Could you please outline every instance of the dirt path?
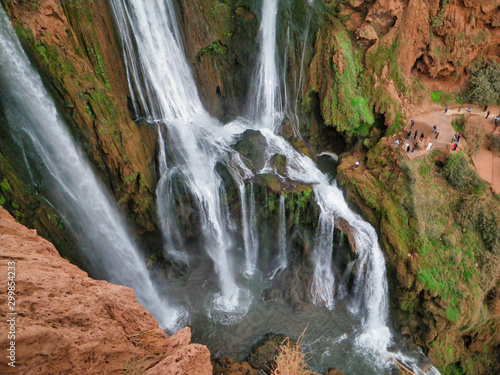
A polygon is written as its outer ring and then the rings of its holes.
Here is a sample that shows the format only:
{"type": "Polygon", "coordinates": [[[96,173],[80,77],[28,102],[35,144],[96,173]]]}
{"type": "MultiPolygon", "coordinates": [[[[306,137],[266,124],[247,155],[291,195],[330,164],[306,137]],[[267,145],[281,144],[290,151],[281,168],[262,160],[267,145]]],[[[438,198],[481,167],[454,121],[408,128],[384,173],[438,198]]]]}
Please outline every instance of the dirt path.
{"type": "MultiPolygon", "coordinates": [[[[447,149],[451,150],[455,142],[453,138],[456,133],[451,124],[453,118],[457,115],[464,115],[466,120],[470,118],[483,127],[485,133],[485,141],[477,154],[473,157],[474,167],[482,179],[490,183],[495,194],[500,194],[500,152],[489,150],[490,142],[487,140],[486,135],[491,133],[495,129],[491,120],[495,117],[500,117],[500,106],[491,106],[486,110],[491,112],[488,118],[486,118],[487,111],[483,111],[483,107],[465,104],[461,106],[457,105],[450,108],[445,112],[444,108],[439,111],[431,111],[414,117],[414,126],[407,125],[403,134],[396,136],[394,140],[398,139],[403,150],[409,159],[413,160],[427,154],[428,143],[432,143],[430,150],[436,149],[447,149]],[[437,133],[433,132],[433,125],[437,125],[437,133]],[[412,133],[407,139],[409,130],[412,133]],[[423,132],[424,137],[420,138],[423,132]],[[416,138],[414,133],[417,132],[416,138]]],[[[462,139],[458,142],[457,151],[462,151],[467,140],[462,139]]],[[[495,133],[500,135],[500,126],[495,133]]]]}

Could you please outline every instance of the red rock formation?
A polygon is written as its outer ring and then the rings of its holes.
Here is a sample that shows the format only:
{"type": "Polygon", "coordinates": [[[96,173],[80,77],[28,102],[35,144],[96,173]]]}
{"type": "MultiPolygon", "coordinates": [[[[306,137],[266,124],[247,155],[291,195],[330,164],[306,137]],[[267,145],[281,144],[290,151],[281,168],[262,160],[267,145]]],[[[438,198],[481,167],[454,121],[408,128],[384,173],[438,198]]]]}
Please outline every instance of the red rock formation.
{"type": "Polygon", "coordinates": [[[0,359],[0,373],[6,374],[121,374],[127,369],[136,369],[148,374],[211,374],[210,353],[204,345],[190,344],[191,332],[187,327],[168,338],[151,315],[138,303],[132,289],[89,278],[86,273],[59,256],[53,245],[37,235],[36,230],[30,230],[16,222],[4,209],[0,207],[0,283],[1,287],[0,302],[0,347],[2,353],[0,359]],[[11,325],[6,320],[13,315],[7,315],[7,262],[15,262],[15,309],[16,315],[15,340],[6,337],[11,325]],[[15,369],[8,366],[7,351],[11,341],[15,341],[15,369]]]}

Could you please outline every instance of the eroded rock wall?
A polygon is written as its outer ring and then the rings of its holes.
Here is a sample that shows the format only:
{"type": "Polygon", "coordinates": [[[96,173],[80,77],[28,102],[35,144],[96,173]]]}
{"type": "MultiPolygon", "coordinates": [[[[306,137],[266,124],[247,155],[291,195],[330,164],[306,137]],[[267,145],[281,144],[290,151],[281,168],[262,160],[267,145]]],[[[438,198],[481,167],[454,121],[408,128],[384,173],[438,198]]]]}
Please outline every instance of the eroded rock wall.
{"type": "MultiPolygon", "coordinates": [[[[0,358],[0,371],[4,374],[52,374],[61,373],[84,374],[122,374],[126,372],[154,374],[189,374],[210,375],[212,371],[209,351],[205,346],[191,343],[191,333],[188,326],[169,337],[158,327],[158,323],[137,301],[133,289],[90,279],[87,274],[61,257],[52,244],[37,235],[36,230],[30,230],[16,222],[4,209],[0,207],[0,284],[7,291],[7,262],[15,262],[15,298],[16,326],[15,336],[16,368],[8,366],[5,352],[0,358]]],[[[2,333],[8,332],[10,327],[7,321],[7,293],[0,293],[0,325],[2,333]]],[[[7,349],[11,343],[6,334],[0,336],[0,346],[7,349]]]]}

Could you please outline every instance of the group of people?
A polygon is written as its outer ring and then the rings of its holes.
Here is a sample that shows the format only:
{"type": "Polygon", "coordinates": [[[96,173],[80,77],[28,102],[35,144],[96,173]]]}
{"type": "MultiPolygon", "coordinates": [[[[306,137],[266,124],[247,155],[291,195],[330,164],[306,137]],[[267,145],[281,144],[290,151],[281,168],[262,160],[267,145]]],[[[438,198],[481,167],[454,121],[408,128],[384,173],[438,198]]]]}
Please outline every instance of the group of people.
{"type": "MultiPolygon", "coordinates": [[[[418,150],[420,146],[419,143],[422,143],[425,137],[424,133],[422,130],[417,141],[417,136],[419,135],[419,131],[417,130],[413,133],[412,130],[416,122],[412,119],[410,123],[410,128],[407,134],[406,141],[404,145],[404,150],[407,152],[418,150]],[[413,145],[411,145],[412,141],[411,142],[412,133],[413,135],[413,145]]],[[[433,133],[436,133],[436,140],[440,132],[437,132],[437,125],[434,125],[433,129],[433,133]]],[[[427,146],[426,151],[430,151],[433,142],[429,142],[427,146]]],[[[395,140],[395,147],[397,148],[400,144],[399,140],[395,140]]]]}

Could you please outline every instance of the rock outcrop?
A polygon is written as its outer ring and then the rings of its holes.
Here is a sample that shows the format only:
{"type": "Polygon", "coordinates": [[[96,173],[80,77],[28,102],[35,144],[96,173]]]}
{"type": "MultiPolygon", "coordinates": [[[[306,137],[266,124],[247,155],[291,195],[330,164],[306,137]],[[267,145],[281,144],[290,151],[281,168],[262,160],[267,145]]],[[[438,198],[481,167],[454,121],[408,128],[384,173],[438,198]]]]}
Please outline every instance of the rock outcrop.
{"type": "Polygon", "coordinates": [[[38,236],[35,230],[30,230],[16,222],[4,209],[0,207],[0,284],[3,288],[0,297],[1,312],[0,317],[1,325],[0,347],[2,351],[0,362],[0,372],[4,374],[122,374],[127,370],[131,373],[163,374],[194,374],[207,375],[212,373],[209,351],[204,345],[190,344],[191,336],[190,328],[186,327],[168,338],[154,319],[137,301],[133,289],[91,279],[82,271],[59,256],[52,244],[38,236]],[[10,326],[6,320],[13,315],[7,315],[7,262],[15,262],[15,331],[15,339],[10,340],[7,336],[10,326]],[[9,366],[4,351],[11,345],[10,341],[15,341],[15,368],[9,366]]]}

